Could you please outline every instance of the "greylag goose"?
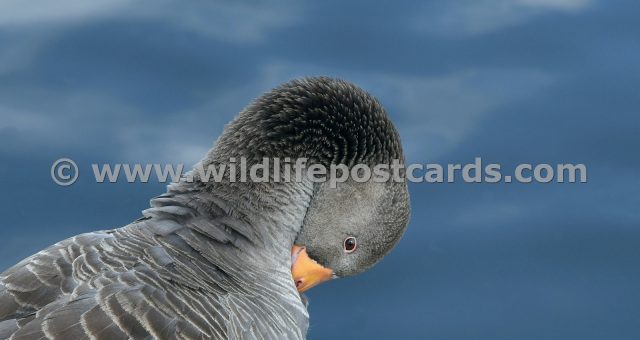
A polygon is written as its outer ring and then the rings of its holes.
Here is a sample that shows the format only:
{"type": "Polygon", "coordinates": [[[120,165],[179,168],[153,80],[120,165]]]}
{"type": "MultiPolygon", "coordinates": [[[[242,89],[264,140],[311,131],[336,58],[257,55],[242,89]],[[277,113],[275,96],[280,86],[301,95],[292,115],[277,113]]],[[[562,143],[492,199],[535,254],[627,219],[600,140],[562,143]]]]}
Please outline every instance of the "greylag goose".
{"type": "MultiPolygon", "coordinates": [[[[304,177],[298,181],[236,181],[232,174],[219,181],[207,180],[193,169],[191,178],[169,185],[166,193],[153,199],[141,218],[121,228],[78,235],[55,244],[23,260],[0,275],[0,339],[305,339],[309,318],[304,291],[327,279],[357,275],[377,263],[396,245],[408,225],[409,201],[406,183],[402,180],[383,182],[346,180],[333,186],[304,177]]],[[[310,164],[329,166],[339,164],[351,169],[358,164],[370,165],[388,164],[403,157],[398,133],[377,100],[361,89],[345,81],[322,77],[312,77],[287,82],[256,99],[231,122],[208,153],[198,164],[202,168],[225,165],[232,159],[245,158],[250,166],[266,158],[295,160],[306,158],[310,164]]],[[[289,171],[272,169],[274,174],[289,171]]]]}

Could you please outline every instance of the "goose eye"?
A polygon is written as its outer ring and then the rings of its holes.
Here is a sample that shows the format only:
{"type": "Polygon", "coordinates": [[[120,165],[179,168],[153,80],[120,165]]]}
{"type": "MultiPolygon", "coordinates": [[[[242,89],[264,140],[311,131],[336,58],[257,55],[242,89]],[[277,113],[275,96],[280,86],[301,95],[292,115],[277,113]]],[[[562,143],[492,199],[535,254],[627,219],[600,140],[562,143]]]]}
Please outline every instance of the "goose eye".
{"type": "Polygon", "coordinates": [[[349,237],[345,239],[344,244],[344,251],[348,253],[350,253],[356,250],[357,246],[356,240],[355,237],[349,237]]]}

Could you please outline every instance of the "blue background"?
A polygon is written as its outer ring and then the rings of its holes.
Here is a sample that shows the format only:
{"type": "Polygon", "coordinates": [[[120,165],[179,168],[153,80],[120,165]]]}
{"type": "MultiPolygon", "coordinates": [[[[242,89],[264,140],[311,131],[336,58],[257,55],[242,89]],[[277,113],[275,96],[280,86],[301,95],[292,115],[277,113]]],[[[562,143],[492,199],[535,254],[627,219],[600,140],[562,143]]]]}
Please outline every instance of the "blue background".
{"type": "Polygon", "coordinates": [[[353,81],[380,98],[400,131],[410,163],[471,163],[476,156],[509,169],[519,163],[586,163],[590,182],[583,184],[411,184],[413,214],[409,230],[396,250],[378,266],[361,276],[330,282],[310,291],[311,339],[640,339],[640,89],[640,5],[639,1],[555,0],[394,1],[392,5],[368,1],[270,2],[93,0],[24,1],[6,0],[0,3],[0,185],[0,266],[1,270],[54,242],[79,233],[122,226],[139,216],[150,198],[163,192],[164,184],[96,184],[89,174],[91,163],[118,162],[195,163],[212,144],[226,123],[253,98],[279,83],[303,75],[331,75],[353,81]],[[55,186],[49,174],[52,161],[64,156],[75,159],[81,170],[79,182],[70,187],[55,186]]]}

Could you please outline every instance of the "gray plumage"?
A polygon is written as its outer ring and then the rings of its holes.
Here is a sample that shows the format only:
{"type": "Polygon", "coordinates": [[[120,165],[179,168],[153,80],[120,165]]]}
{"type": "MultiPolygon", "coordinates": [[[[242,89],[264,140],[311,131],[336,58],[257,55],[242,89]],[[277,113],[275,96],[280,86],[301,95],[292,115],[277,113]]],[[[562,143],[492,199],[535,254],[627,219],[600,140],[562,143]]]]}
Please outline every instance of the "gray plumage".
{"type": "MultiPolygon", "coordinates": [[[[304,339],[308,326],[308,312],[291,278],[291,247],[294,242],[308,247],[310,257],[334,271],[338,277],[352,275],[371,267],[395,246],[406,227],[409,214],[408,196],[405,183],[345,183],[332,191],[324,184],[308,182],[275,183],[203,182],[196,174],[194,182],[182,181],[169,186],[166,194],[156,197],[140,219],[122,228],[79,235],[60,242],[20,262],[0,275],[0,339],[304,339]],[[358,251],[348,255],[341,253],[344,235],[358,235],[358,251]]],[[[250,164],[266,157],[306,157],[320,164],[388,164],[394,159],[402,159],[402,151],[397,133],[379,103],[367,93],[344,81],[320,77],[292,81],[277,88],[254,101],[230,124],[200,165],[223,164],[231,157],[247,157],[250,164]]]]}

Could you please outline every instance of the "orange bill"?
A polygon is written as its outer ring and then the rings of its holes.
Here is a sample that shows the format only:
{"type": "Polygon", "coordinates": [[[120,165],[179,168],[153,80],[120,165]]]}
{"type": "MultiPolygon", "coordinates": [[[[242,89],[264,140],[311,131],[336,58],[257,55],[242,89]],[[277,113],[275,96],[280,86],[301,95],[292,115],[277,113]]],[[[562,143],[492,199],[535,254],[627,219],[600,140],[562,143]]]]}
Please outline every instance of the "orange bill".
{"type": "Polygon", "coordinates": [[[305,248],[300,246],[294,245],[292,248],[292,265],[291,270],[293,279],[299,292],[304,292],[317,285],[332,278],[333,276],[333,271],[322,266],[309,257],[305,248]]]}

